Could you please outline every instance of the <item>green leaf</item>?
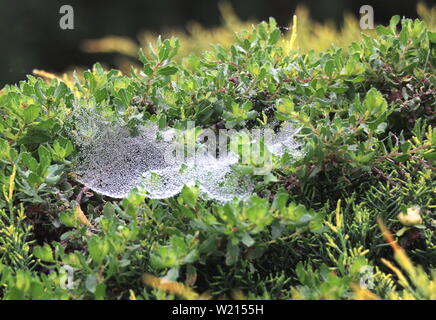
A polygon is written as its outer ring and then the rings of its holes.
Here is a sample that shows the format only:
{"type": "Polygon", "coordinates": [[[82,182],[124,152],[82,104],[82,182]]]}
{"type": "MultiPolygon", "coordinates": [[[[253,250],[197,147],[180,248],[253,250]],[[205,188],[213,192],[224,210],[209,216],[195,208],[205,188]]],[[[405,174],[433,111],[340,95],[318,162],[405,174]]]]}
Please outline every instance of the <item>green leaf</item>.
{"type": "Polygon", "coordinates": [[[46,262],[54,262],[53,253],[52,254],[52,249],[46,242],[43,247],[39,246],[34,248],[33,250],[33,254],[38,258],[46,262]]]}
{"type": "Polygon", "coordinates": [[[431,161],[436,160],[436,152],[426,152],[428,153],[423,153],[423,155],[424,159],[429,160],[431,161]]]}
{"type": "Polygon", "coordinates": [[[31,123],[37,119],[40,113],[41,109],[41,107],[33,104],[23,110],[23,114],[24,120],[27,124],[31,123]]]}
{"type": "Polygon", "coordinates": [[[209,254],[215,252],[216,248],[217,250],[218,241],[215,235],[209,235],[199,246],[199,252],[209,254]]]}
{"type": "Polygon", "coordinates": [[[88,249],[89,253],[93,259],[97,264],[100,264],[103,260],[109,251],[109,248],[105,240],[100,238],[96,236],[92,236],[90,240],[88,240],[88,249]]]}
{"type": "Polygon", "coordinates": [[[143,52],[142,48],[140,48],[138,53],[139,59],[145,66],[146,63],[147,65],[149,61],[148,60],[145,56],[144,52],[143,52]]]}
{"type": "Polygon", "coordinates": [[[106,298],[106,287],[105,283],[102,282],[97,284],[95,289],[94,294],[96,300],[102,300],[106,298]]]}
{"type": "Polygon", "coordinates": [[[334,61],[332,60],[328,60],[325,65],[324,68],[324,70],[327,76],[331,77],[333,75],[334,65],[334,61]]]}
{"type": "MultiPolygon", "coordinates": [[[[79,225],[79,222],[73,210],[67,210],[69,211],[64,211],[59,214],[59,218],[62,224],[68,227],[75,227],[79,225]]],[[[66,233],[62,234],[65,235],[65,234],[66,233]]]]}
{"type": "Polygon", "coordinates": [[[90,292],[93,293],[95,292],[97,284],[97,278],[96,274],[92,273],[93,274],[90,274],[86,277],[85,284],[86,289],[90,292]]]}
{"type": "Polygon", "coordinates": [[[184,202],[193,207],[195,206],[199,196],[199,192],[198,188],[194,187],[191,187],[191,188],[185,185],[182,190],[182,197],[184,201],[184,202]]]}
{"type": "Polygon", "coordinates": [[[250,247],[254,245],[255,241],[248,233],[244,233],[241,240],[243,244],[244,244],[248,247],[250,247]]]}
{"type": "Polygon", "coordinates": [[[436,32],[428,31],[428,35],[430,42],[435,43],[436,43],[436,32]]]}
{"type": "Polygon", "coordinates": [[[388,36],[393,34],[393,33],[392,29],[387,27],[381,26],[377,26],[376,29],[377,34],[381,36],[388,36]]]}
{"type": "Polygon", "coordinates": [[[167,67],[159,68],[158,70],[158,74],[166,76],[172,75],[176,73],[177,73],[178,69],[176,67],[170,66],[165,66],[167,67]]]}
{"type": "Polygon", "coordinates": [[[400,17],[399,15],[397,15],[393,16],[390,20],[390,23],[389,24],[392,29],[395,30],[396,27],[401,18],[400,17]]]}
{"type": "Polygon", "coordinates": [[[270,45],[274,45],[280,38],[281,37],[281,33],[279,29],[277,27],[276,30],[275,28],[271,34],[270,33],[269,43],[270,45]]]}
{"type": "Polygon", "coordinates": [[[34,87],[36,96],[38,97],[41,103],[44,103],[46,99],[46,96],[44,92],[43,91],[42,87],[44,86],[44,82],[40,79],[39,78],[37,82],[36,82],[34,87]]]}
{"type": "Polygon", "coordinates": [[[46,168],[48,168],[51,162],[51,154],[49,150],[45,147],[42,145],[40,145],[38,149],[39,161],[40,164],[43,169],[46,168]]]}
{"type": "Polygon", "coordinates": [[[364,103],[365,110],[370,112],[370,114],[375,116],[379,116],[387,110],[387,102],[384,98],[382,94],[376,89],[375,88],[371,88],[368,92],[365,98],[364,103]]]}
{"type": "Polygon", "coordinates": [[[238,261],[239,257],[240,250],[238,245],[232,244],[231,241],[228,241],[227,245],[227,249],[225,257],[225,261],[226,265],[233,265],[238,261]]]}

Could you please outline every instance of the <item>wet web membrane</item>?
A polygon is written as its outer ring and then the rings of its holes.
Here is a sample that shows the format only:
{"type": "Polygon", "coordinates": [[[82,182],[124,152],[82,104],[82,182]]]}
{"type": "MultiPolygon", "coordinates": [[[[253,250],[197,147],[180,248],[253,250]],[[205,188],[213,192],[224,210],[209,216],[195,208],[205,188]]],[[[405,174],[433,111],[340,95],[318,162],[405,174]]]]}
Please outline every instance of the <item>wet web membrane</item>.
{"type": "MultiPolygon", "coordinates": [[[[235,198],[243,199],[251,195],[254,189],[254,179],[252,175],[244,174],[231,168],[238,163],[241,158],[232,151],[217,156],[205,151],[201,141],[195,141],[195,155],[188,155],[184,154],[182,158],[169,157],[174,154],[175,140],[174,129],[159,129],[156,123],[150,122],[137,128],[134,135],[122,121],[110,120],[95,110],[82,107],[75,107],[73,111],[73,120],[75,129],[72,136],[80,151],[77,158],[75,171],[79,182],[96,192],[102,195],[114,198],[125,198],[131,190],[135,188],[144,193],[148,198],[161,199],[172,197],[180,193],[184,185],[190,186],[197,185],[200,190],[200,198],[214,200],[224,203],[235,198]]],[[[298,131],[291,123],[286,123],[272,138],[267,145],[269,152],[277,157],[286,153],[291,154],[295,159],[303,155],[300,149],[301,144],[296,138],[298,131]]]]}

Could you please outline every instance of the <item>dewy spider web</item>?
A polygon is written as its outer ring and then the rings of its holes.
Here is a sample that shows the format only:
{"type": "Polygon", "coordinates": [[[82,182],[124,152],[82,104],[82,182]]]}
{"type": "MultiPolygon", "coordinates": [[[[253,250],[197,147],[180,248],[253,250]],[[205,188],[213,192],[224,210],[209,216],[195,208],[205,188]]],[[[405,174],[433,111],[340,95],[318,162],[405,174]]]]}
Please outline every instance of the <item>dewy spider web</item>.
{"type": "MultiPolygon", "coordinates": [[[[119,121],[111,121],[93,108],[75,107],[73,117],[75,129],[73,137],[80,150],[76,170],[78,181],[98,193],[107,196],[115,198],[125,198],[131,189],[136,188],[145,193],[148,198],[160,199],[172,197],[180,193],[184,185],[190,186],[195,185],[199,186],[202,198],[216,200],[223,203],[236,198],[244,198],[253,193],[254,185],[251,177],[232,170],[232,165],[238,163],[239,157],[231,152],[217,158],[206,152],[186,157],[181,161],[175,163],[167,161],[165,154],[172,145],[171,137],[174,130],[159,130],[155,123],[151,123],[138,127],[136,134],[132,135],[128,128],[119,121]]],[[[296,130],[292,125],[286,124],[273,138],[273,142],[267,146],[271,153],[280,156],[286,152],[290,153],[295,157],[302,156],[299,150],[300,144],[295,138],[296,130]]]]}

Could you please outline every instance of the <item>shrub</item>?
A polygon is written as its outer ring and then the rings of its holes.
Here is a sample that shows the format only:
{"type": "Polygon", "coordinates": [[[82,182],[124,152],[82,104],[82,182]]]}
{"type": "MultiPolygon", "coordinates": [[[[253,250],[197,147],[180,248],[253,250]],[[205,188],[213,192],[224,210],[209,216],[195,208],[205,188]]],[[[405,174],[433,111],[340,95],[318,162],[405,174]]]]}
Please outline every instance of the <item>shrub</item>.
{"type": "MultiPolygon", "coordinates": [[[[234,43],[227,49],[219,45],[201,57],[192,54],[181,63],[174,61],[179,47],[178,39],[159,40],[147,55],[140,51],[139,57],[142,67],[125,76],[116,70],[106,71],[98,64],[78,77],[61,79],[43,72],[47,81],[32,76],[16,85],[8,85],[0,92],[0,182],[3,196],[0,200],[0,296],[5,299],[155,299],[224,297],[266,299],[434,298],[436,251],[434,212],[434,168],[436,133],[434,128],[436,36],[422,21],[402,20],[395,16],[387,27],[379,26],[375,38],[364,35],[361,41],[352,43],[345,49],[334,47],[318,55],[313,52],[303,53],[281,44],[282,33],[273,19],[237,33],[234,43]],[[187,121],[194,121],[202,127],[260,128],[289,121],[301,127],[304,156],[293,162],[287,154],[274,158],[271,174],[255,177],[255,193],[247,199],[235,199],[224,204],[198,198],[198,188],[185,186],[179,195],[164,199],[150,199],[135,188],[122,200],[102,196],[77,182],[74,165],[81,148],[72,137],[79,129],[72,119],[77,105],[90,112],[89,120],[101,114],[133,131],[145,122],[166,123],[175,128],[184,127],[187,121]],[[410,214],[412,209],[420,224],[402,224],[397,214],[410,214]],[[383,235],[394,248],[394,255],[385,243],[383,235]],[[378,228],[377,219],[383,220],[387,227],[378,228]],[[394,241],[387,228],[396,232],[394,241]],[[366,280],[367,290],[358,284],[366,280]],[[67,280],[72,268],[73,282],[67,280]]],[[[244,173],[254,169],[248,164],[244,173]]]]}

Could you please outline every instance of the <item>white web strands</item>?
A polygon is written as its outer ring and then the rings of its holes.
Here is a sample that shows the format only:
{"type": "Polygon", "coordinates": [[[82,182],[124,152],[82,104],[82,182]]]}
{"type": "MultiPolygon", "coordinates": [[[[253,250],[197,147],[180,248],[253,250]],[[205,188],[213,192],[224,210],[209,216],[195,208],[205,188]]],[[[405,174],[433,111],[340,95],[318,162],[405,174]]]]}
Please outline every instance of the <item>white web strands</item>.
{"type": "Polygon", "coordinates": [[[271,167],[271,154],[280,156],[287,152],[295,158],[302,156],[300,149],[301,145],[296,138],[298,130],[288,122],[276,133],[268,129],[258,130],[250,134],[248,131],[236,132],[220,130],[219,139],[215,137],[213,131],[208,129],[197,135],[198,129],[190,122],[187,129],[182,131],[172,129],[160,130],[155,123],[139,126],[134,136],[122,123],[109,121],[94,112],[86,112],[75,110],[74,123],[76,128],[73,137],[80,150],[76,171],[79,182],[100,194],[115,198],[125,198],[132,188],[137,188],[149,198],[162,199],[174,196],[181,192],[184,185],[199,187],[201,198],[217,200],[222,203],[229,201],[236,197],[243,199],[252,194],[254,188],[253,177],[232,169],[233,165],[240,163],[255,163],[257,167],[253,174],[265,174],[271,167]],[[267,147],[263,153],[259,151],[260,140],[267,147]]]}

